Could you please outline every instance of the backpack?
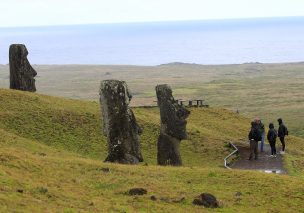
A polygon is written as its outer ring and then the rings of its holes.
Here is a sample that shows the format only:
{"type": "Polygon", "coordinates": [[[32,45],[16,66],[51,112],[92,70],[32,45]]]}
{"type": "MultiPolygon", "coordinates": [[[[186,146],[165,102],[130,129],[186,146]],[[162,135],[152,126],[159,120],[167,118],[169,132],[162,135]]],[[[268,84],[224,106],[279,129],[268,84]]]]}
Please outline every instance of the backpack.
{"type": "Polygon", "coordinates": [[[283,124],[284,137],[286,135],[288,135],[288,131],[287,127],[283,124]]]}
{"type": "Polygon", "coordinates": [[[287,135],[288,135],[288,130],[286,126],[284,126],[284,134],[287,135]]]}
{"type": "Polygon", "coordinates": [[[258,128],[252,128],[251,131],[251,138],[255,140],[256,141],[261,141],[262,137],[261,138],[261,134],[258,128]]]}

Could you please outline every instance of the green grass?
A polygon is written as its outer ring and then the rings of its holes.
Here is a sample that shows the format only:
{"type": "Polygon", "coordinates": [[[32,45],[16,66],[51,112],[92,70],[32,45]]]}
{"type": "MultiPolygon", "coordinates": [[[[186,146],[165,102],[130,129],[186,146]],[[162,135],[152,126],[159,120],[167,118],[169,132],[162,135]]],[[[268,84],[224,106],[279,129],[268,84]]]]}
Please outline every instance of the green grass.
{"type": "MultiPolygon", "coordinates": [[[[1,89],[0,94],[0,128],[25,138],[38,141],[53,147],[77,153],[83,156],[103,160],[106,158],[107,150],[106,139],[102,133],[100,109],[98,103],[64,99],[41,95],[1,89]]],[[[182,142],[181,146],[184,164],[190,166],[209,164],[208,160],[212,155],[212,162],[217,166],[222,164],[221,157],[229,151],[223,148],[226,142],[233,141],[238,141],[243,139],[246,134],[248,124],[248,120],[230,111],[216,108],[198,109],[192,111],[189,118],[188,131],[189,139],[182,142]],[[223,123],[219,127],[218,123],[223,123]]],[[[158,108],[135,108],[134,110],[139,124],[143,127],[144,131],[141,137],[142,150],[145,157],[145,162],[149,164],[156,164],[156,143],[158,138],[160,121],[158,108]]]]}
{"type": "Polygon", "coordinates": [[[0,97],[0,212],[210,212],[302,212],[304,208],[304,190],[302,186],[304,175],[303,154],[303,140],[293,136],[287,139],[287,153],[284,158],[284,162],[291,176],[285,175],[266,174],[259,172],[222,169],[222,158],[230,152],[225,145],[228,141],[241,141],[246,137],[249,125],[249,120],[233,112],[217,108],[203,109],[193,109],[188,120],[189,139],[182,142],[181,150],[184,166],[179,168],[156,166],[156,144],[159,128],[159,113],[157,108],[146,109],[142,108],[134,109],[135,114],[144,131],[141,137],[142,150],[145,162],[136,166],[103,163],[106,153],[106,139],[101,133],[101,117],[98,103],[71,100],[17,91],[1,89],[0,97]],[[214,194],[220,201],[222,207],[214,211],[192,205],[193,198],[204,191],[214,194]],[[145,187],[148,191],[148,195],[133,197],[125,194],[131,187],[145,187]],[[235,196],[237,190],[242,193],[240,201],[235,196]],[[173,202],[184,197],[186,199],[179,203],[173,202]],[[111,172],[104,172],[101,168],[109,168],[111,172]],[[149,198],[153,195],[157,197],[157,202],[149,198]],[[17,191],[23,189],[23,194],[17,191]]]}

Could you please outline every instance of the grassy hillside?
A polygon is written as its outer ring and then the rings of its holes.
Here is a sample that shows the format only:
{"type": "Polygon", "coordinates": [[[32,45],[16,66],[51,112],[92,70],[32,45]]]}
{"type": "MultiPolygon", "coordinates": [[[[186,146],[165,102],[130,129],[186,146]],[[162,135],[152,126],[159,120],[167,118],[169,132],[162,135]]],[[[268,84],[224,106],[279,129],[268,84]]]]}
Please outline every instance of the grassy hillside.
{"type": "Polygon", "coordinates": [[[106,157],[106,145],[105,138],[101,134],[101,123],[98,103],[70,100],[23,92],[1,89],[0,97],[0,212],[203,212],[214,211],[195,206],[191,203],[194,197],[203,192],[213,193],[221,202],[220,212],[300,212],[304,207],[304,189],[302,185],[304,172],[302,140],[295,137],[289,137],[287,146],[289,152],[284,159],[290,171],[293,176],[267,174],[256,172],[222,169],[222,159],[229,151],[224,144],[228,141],[238,141],[247,136],[248,120],[232,112],[220,109],[192,109],[188,122],[189,139],[182,142],[181,150],[185,166],[180,168],[164,167],[153,165],[156,161],[156,143],[159,125],[159,114],[156,108],[148,109],[138,108],[134,110],[139,123],[144,129],[144,133],[141,137],[142,149],[146,165],[131,166],[105,163],[101,162],[106,157]],[[133,197],[124,193],[133,187],[142,187],[148,190],[148,195],[133,197]],[[242,193],[239,199],[234,195],[237,191],[242,193]],[[152,195],[156,197],[156,202],[149,199],[152,195]]]}
{"type": "MultiPolygon", "coordinates": [[[[100,80],[111,79],[118,79],[125,80],[128,84],[135,97],[131,104],[138,105],[156,104],[152,100],[156,100],[155,93],[155,88],[156,84],[167,83],[171,85],[177,98],[192,99],[201,98],[206,99],[211,106],[218,106],[223,108],[227,108],[233,111],[239,110],[241,114],[249,118],[253,118],[257,116],[261,117],[268,126],[268,122],[273,122],[277,125],[277,118],[282,117],[292,134],[304,138],[304,71],[304,63],[296,63],[264,64],[258,63],[223,65],[205,65],[175,63],[159,66],[123,66],[79,65],[40,65],[35,67],[38,73],[37,82],[37,88],[40,93],[57,96],[62,96],[72,98],[97,100],[99,84],[100,80]]],[[[0,65],[0,87],[7,88],[9,83],[9,66],[0,65]]]]}
{"type": "MultiPolygon", "coordinates": [[[[107,152],[106,139],[102,134],[101,127],[101,119],[99,103],[64,99],[24,92],[0,89],[0,128],[25,138],[38,141],[51,146],[80,154],[83,156],[104,160],[107,152]]],[[[230,151],[224,146],[228,141],[239,141],[246,137],[249,123],[248,120],[229,111],[215,108],[216,109],[197,109],[192,111],[188,121],[188,128],[189,140],[183,141],[181,147],[184,164],[188,166],[213,164],[217,166],[222,165],[222,157],[230,151]]],[[[145,109],[141,108],[134,109],[137,120],[144,130],[141,139],[142,149],[146,164],[156,164],[156,144],[159,132],[159,110],[156,108],[145,109]]]]}

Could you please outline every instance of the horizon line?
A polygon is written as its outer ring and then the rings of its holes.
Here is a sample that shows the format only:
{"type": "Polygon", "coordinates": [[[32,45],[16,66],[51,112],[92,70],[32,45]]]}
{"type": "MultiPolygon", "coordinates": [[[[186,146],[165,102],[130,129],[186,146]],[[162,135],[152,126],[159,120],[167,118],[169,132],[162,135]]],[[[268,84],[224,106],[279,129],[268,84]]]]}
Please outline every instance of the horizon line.
{"type": "Polygon", "coordinates": [[[264,17],[250,17],[230,18],[224,18],[204,19],[194,19],[182,20],[178,20],[148,21],[140,21],[120,22],[109,22],[89,23],[69,24],[61,24],[41,25],[35,25],[15,26],[0,26],[0,29],[24,28],[31,28],[50,27],[57,27],[74,26],[95,25],[112,25],[133,24],[143,24],[148,23],[146,24],[160,23],[164,23],[185,22],[189,22],[210,21],[224,21],[243,20],[264,19],[272,19],[293,18],[304,18],[304,16],[272,16],[266,17],[268,16],[264,17]]]}

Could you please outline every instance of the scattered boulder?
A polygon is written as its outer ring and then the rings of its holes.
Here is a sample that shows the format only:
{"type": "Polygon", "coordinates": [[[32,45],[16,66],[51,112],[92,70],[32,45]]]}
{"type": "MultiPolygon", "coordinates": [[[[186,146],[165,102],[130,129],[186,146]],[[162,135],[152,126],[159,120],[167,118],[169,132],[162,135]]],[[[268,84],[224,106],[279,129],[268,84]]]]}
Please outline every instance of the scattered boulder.
{"type": "Polygon", "coordinates": [[[133,196],[134,195],[142,195],[147,194],[147,190],[143,188],[133,188],[129,190],[128,193],[128,194],[133,196]]]}
{"type": "Polygon", "coordinates": [[[14,89],[19,90],[34,92],[36,91],[35,81],[34,77],[38,74],[37,73],[32,67],[29,62],[27,58],[28,52],[26,46],[23,44],[12,44],[9,49],[9,54],[10,76],[10,89],[14,89]]]}
{"type": "Polygon", "coordinates": [[[209,208],[217,208],[219,207],[219,203],[216,198],[216,197],[211,194],[207,193],[202,193],[202,194],[195,198],[192,203],[195,205],[199,205],[209,208]]]}
{"type": "Polygon", "coordinates": [[[101,82],[100,89],[100,101],[103,120],[103,133],[107,136],[108,148],[108,155],[105,161],[108,162],[115,162],[125,164],[137,164],[143,161],[143,158],[140,150],[139,135],[142,131],[137,123],[133,112],[129,106],[130,101],[132,97],[127,85],[124,81],[112,80],[105,80],[101,82]]]}
{"type": "Polygon", "coordinates": [[[156,92],[158,104],[160,109],[161,127],[157,145],[158,151],[157,156],[157,160],[159,165],[166,165],[181,166],[182,162],[180,152],[180,144],[181,140],[187,138],[186,127],[187,122],[186,119],[190,113],[184,106],[180,106],[174,98],[171,89],[168,85],[164,84],[162,85],[156,85],[156,92]]]}
{"type": "Polygon", "coordinates": [[[156,196],[153,195],[149,198],[153,201],[156,201],[157,200],[156,196]]]}
{"type": "Polygon", "coordinates": [[[25,191],[22,189],[17,189],[16,191],[19,193],[23,193],[25,191]]]}

